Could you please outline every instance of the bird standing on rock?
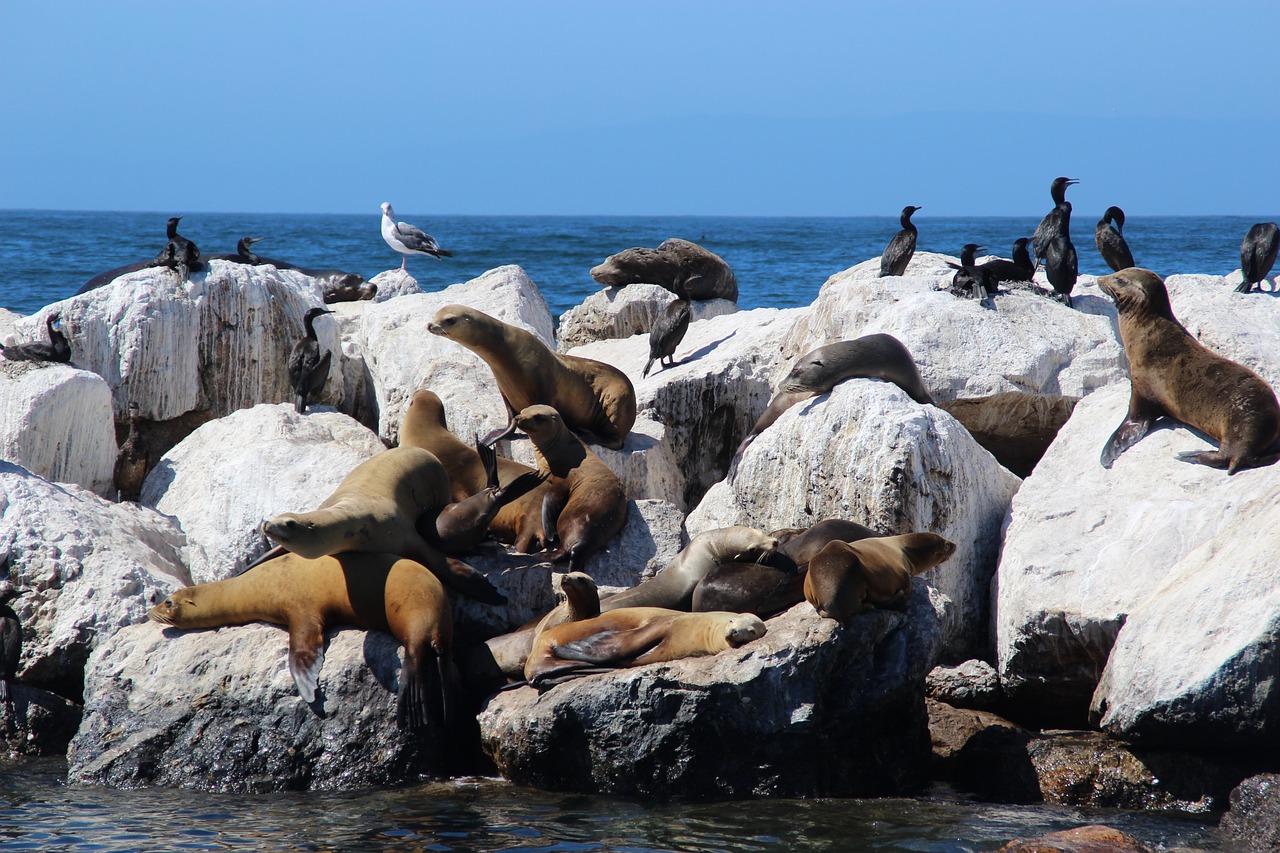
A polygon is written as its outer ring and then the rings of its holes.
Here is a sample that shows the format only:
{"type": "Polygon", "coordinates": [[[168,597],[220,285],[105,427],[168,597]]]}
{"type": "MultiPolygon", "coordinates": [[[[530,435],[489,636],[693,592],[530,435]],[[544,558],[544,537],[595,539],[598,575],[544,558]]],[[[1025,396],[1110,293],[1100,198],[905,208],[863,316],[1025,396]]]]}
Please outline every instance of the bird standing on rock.
{"type": "Polygon", "coordinates": [[[1125,215],[1122,209],[1116,206],[1110,206],[1095,227],[1095,242],[1100,254],[1111,270],[1115,272],[1135,266],[1132,254],[1123,235],[1123,228],[1125,221],[1125,215]]]}
{"type": "Polygon", "coordinates": [[[923,208],[909,205],[903,208],[900,217],[901,229],[891,240],[881,257],[880,276],[903,276],[914,253],[919,231],[910,220],[913,213],[923,208]]]}
{"type": "Polygon", "coordinates": [[[182,281],[187,281],[191,270],[200,268],[200,252],[196,244],[178,233],[177,226],[182,216],[168,218],[166,231],[168,240],[165,247],[155,260],[154,265],[176,269],[182,281]]]}
{"type": "Polygon", "coordinates": [[[660,368],[674,366],[674,351],[686,334],[691,320],[691,307],[688,284],[702,276],[695,275],[673,284],[671,289],[676,293],[677,299],[667,305],[663,313],[655,321],[650,331],[649,344],[649,358],[642,373],[642,378],[647,376],[655,360],[659,361],[660,368]]]}
{"type": "Polygon", "coordinates": [[[1078,257],[1069,235],[1072,206],[1064,197],[1068,186],[1079,183],[1076,179],[1057,177],[1051,185],[1051,196],[1056,205],[1040,222],[1033,235],[1033,248],[1037,257],[1044,262],[1047,276],[1057,298],[1069,307],[1072,303],[1070,295],[1078,276],[1078,257]]]}
{"type": "Polygon", "coordinates": [[[406,268],[408,254],[423,254],[430,255],[438,259],[444,257],[452,257],[452,253],[439,247],[434,238],[412,225],[394,220],[394,210],[389,202],[385,202],[380,206],[383,214],[381,228],[384,239],[391,248],[402,254],[402,271],[406,268]]]}
{"type": "Polygon", "coordinates": [[[60,313],[51,313],[46,319],[46,327],[49,338],[48,343],[38,341],[25,344],[9,345],[0,345],[0,350],[8,361],[28,361],[69,363],[71,353],[68,340],[59,329],[60,313]]]}
{"type": "Polygon", "coordinates": [[[1261,291],[1261,282],[1270,272],[1277,257],[1277,251],[1280,246],[1280,228],[1273,222],[1254,224],[1247,233],[1241,245],[1241,266],[1243,277],[1242,283],[1236,288],[1236,292],[1249,293],[1256,283],[1261,291]]]}
{"type": "MultiPolygon", "coordinates": [[[[0,595],[0,702],[7,704],[11,703],[10,690],[10,683],[14,680],[19,669],[23,636],[21,624],[17,615],[8,603],[19,595],[19,590],[9,585],[0,595]]],[[[2,565],[7,569],[7,558],[2,565]]]]}
{"type": "Polygon", "coordinates": [[[316,317],[335,312],[323,308],[313,307],[303,316],[306,333],[293,347],[287,363],[290,384],[296,394],[295,409],[298,414],[304,413],[309,400],[321,392],[329,374],[332,352],[325,350],[322,356],[313,323],[316,317]]]}

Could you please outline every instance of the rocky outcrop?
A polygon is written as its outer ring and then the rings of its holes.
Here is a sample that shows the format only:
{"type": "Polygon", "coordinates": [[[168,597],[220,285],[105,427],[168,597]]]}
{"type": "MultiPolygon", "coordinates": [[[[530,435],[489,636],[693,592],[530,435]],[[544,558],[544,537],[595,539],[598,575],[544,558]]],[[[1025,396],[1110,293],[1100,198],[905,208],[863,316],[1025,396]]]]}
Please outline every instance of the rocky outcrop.
{"type": "Polygon", "coordinates": [[[426,292],[416,279],[404,269],[397,268],[384,271],[371,279],[370,283],[376,286],[377,290],[373,298],[374,302],[384,302],[400,296],[418,294],[426,292]]]}
{"type": "MultiPolygon", "coordinates": [[[[648,334],[654,323],[664,312],[669,304],[679,297],[660,285],[640,283],[624,287],[607,289],[588,296],[584,302],[566,311],[561,317],[557,335],[558,347],[562,352],[598,340],[625,338],[638,334],[648,334]]],[[[736,303],[726,299],[712,299],[691,301],[691,322],[733,313],[738,310],[736,303]]]]}
{"type": "Polygon", "coordinates": [[[1264,774],[1245,779],[1230,795],[1230,808],[1223,816],[1220,823],[1220,830],[1248,853],[1269,853],[1280,848],[1280,774],[1264,774]]]}
{"type": "Polygon", "coordinates": [[[1003,697],[997,673],[991,665],[981,660],[973,659],[955,666],[937,666],[926,677],[926,692],[930,699],[936,700],[958,708],[989,710],[997,706],[1003,697]]]}
{"type": "Polygon", "coordinates": [[[309,706],[299,697],[287,666],[288,634],[278,626],[259,624],[187,632],[148,622],[121,630],[91,657],[86,677],[84,721],[68,752],[68,781],[125,788],[160,785],[232,792],[355,788],[411,782],[443,760],[442,732],[407,732],[396,725],[396,693],[401,667],[398,644],[389,634],[339,628],[326,633],[325,655],[315,705],[309,706]]]}
{"type": "Polygon", "coordinates": [[[766,637],[713,656],[651,665],[573,680],[541,694],[526,686],[492,696],[480,715],[482,746],[504,776],[518,783],[556,789],[708,799],[759,796],[871,796],[909,791],[924,779],[929,746],[921,683],[938,644],[937,625],[923,586],[917,584],[908,613],[876,611],[857,617],[847,629],[817,615],[805,604],[769,620],[766,637]]]}
{"type": "Polygon", "coordinates": [[[638,283],[648,283],[668,287],[678,280],[688,282],[690,298],[695,300],[724,299],[737,302],[738,289],[735,275],[727,263],[717,255],[692,242],[677,238],[671,238],[664,241],[655,249],[636,247],[614,254],[589,271],[592,278],[606,287],[622,287],[638,283]]]}
{"type": "Polygon", "coordinates": [[[299,416],[290,404],[262,404],[202,425],[161,458],[144,483],[141,502],[177,520],[189,543],[187,564],[195,583],[204,583],[235,575],[269,546],[260,531],[263,520],[284,512],[305,512],[317,508],[353,469],[385,448],[375,434],[341,413],[313,409],[299,416]]]}
{"type": "Polygon", "coordinates": [[[64,754],[81,721],[81,710],[75,703],[48,691],[12,682],[8,685],[9,701],[0,703],[0,751],[11,756],[22,755],[39,756],[64,754]]]}
{"type": "Polygon", "coordinates": [[[9,362],[0,358],[0,458],[13,462],[50,481],[72,483],[103,496],[114,496],[113,473],[117,451],[110,390],[105,382],[95,374],[68,365],[26,362],[9,362]]]}
{"type": "Polygon", "coordinates": [[[888,534],[924,531],[938,533],[957,544],[955,555],[923,576],[938,593],[946,656],[964,661],[987,637],[988,583],[997,561],[1002,520],[1020,481],[996,462],[959,423],[935,406],[917,404],[895,385],[877,380],[849,380],[828,393],[791,407],[744,451],[731,478],[713,487],[685,522],[690,536],[715,527],[743,524],[767,529],[807,526],[824,518],[847,518],[888,534]]]}
{"type": "Polygon", "coordinates": [[[1037,394],[1017,392],[1004,392],[993,396],[940,401],[938,405],[962,423],[977,442],[1015,475],[1024,478],[1031,473],[1073,411],[1077,398],[1051,394],[1037,394]]]}

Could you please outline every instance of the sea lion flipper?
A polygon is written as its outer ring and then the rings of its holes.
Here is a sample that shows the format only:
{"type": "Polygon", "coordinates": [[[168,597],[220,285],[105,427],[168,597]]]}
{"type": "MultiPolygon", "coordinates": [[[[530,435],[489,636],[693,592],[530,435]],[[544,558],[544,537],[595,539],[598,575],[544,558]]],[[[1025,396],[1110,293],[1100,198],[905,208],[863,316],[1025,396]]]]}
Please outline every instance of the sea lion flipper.
{"type": "Polygon", "coordinates": [[[554,654],[557,658],[599,665],[639,656],[661,642],[669,632],[666,620],[654,620],[642,626],[627,630],[604,630],[592,635],[554,647],[554,654]]]}
{"type": "Polygon", "coordinates": [[[310,704],[315,701],[319,675],[324,661],[323,627],[318,621],[314,624],[302,625],[290,624],[290,633],[289,671],[304,702],[310,704]]]}
{"type": "MultiPolygon", "coordinates": [[[[451,557],[446,557],[447,568],[444,574],[436,572],[442,581],[460,594],[485,604],[502,605],[507,603],[507,597],[501,593],[483,573],[461,560],[451,557]]],[[[434,571],[434,567],[427,565],[434,571]]]]}
{"type": "Polygon", "coordinates": [[[401,673],[397,705],[397,723],[403,729],[413,729],[430,728],[439,730],[447,714],[447,707],[441,663],[443,659],[428,647],[425,653],[436,659],[426,665],[415,656],[407,655],[401,673]]]}
{"type": "MultiPolygon", "coordinates": [[[[276,545],[258,557],[246,566],[243,571],[247,571],[256,567],[270,560],[283,556],[290,552],[282,545],[276,545]]],[[[242,574],[242,572],[236,574],[242,574]]]]}
{"type": "Polygon", "coordinates": [[[477,433],[474,437],[475,447],[481,461],[486,478],[486,487],[492,489],[499,489],[499,483],[497,463],[497,454],[492,444],[485,444],[477,433]]]}
{"type": "Polygon", "coordinates": [[[556,524],[567,502],[568,495],[567,490],[549,489],[544,495],[541,508],[541,515],[544,543],[547,547],[559,541],[556,524]]]}
{"type": "Polygon", "coordinates": [[[1117,458],[1126,450],[1135,444],[1149,433],[1155,418],[1135,418],[1131,416],[1125,419],[1113,433],[1104,447],[1100,457],[1100,461],[1104,468],[1109,469],[1117,458]]]}
{"type": "Polygon", "coordinates": [[[514,479],[504,487],[500,487],[495,495],[495,501],[498,507],[504,506],[521,497],[539,486],[548,478],[548,474],[535,471],[523,473],[514,479]]]}

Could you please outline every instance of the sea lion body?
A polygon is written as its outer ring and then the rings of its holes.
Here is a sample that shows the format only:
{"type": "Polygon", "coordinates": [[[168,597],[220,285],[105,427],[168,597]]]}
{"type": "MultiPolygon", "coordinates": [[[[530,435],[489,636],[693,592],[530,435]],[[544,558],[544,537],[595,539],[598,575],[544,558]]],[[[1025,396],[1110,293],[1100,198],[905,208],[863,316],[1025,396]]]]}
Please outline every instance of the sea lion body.
{"type": "Polygon", "coordinates": [[[803,570],[816,554],[831,541],[840,541],[851,542],[883,535],[878,532],[858,523],[842,519],[824,519],[807,528],[774,530],[771,534],[779,540],[779,550],[792,559],[803,570]]]}
{"type": "Polygon", "coordinates": [[[722,298],[737,302],[738,288],[735,274],[727,262],[714,253],[695,243],[678,238],[671,238],[662,242],[657,248],[633,247],[614,254],[589,271],[592,278],[606,287],[622,287],[637,283],[656,284],[678,294],[675,284],[682,281],[689,283],[688,298],[698,300],[722,298]]]}
{"type": "Polygon", "coordinates": [[[632,607],[606,612],[594,618],[560,625],[543,632],[534,642],[525,667],[525,678],[532,685],[541,689],[568,677],[615,668],[629,667],[713,654],[742,645],[765,635],[767,629],[763,621],[755,615],[724,612],[688,613],[648,607],[632,607]]]}
{"type": "Polygon", "coordinates": [[[747,562],[734,562],[716,566],[694,589],[690,609],[694,612],[725,611],[754,614],[765,617],[779,613],[804,600],[804,575],[801,571],[783,569],[763,563],[747,562]]]}
{"type": "Polygon", "coordinates": [[[446,305],[437,312],[427,329],[433,333],[455,341],[479,355],[493,371],[500,392],[511,416],[532,405],[547,405],[556,409],[571,429],[588,432],[606,447],[620,450],[636,419],[636,400],[633,385],[623,372],[603,362],[553,352],[532,333],[462,305],[446,305]]]}
{"type": "Polygon", "coordinates": [[[1101,464],[1109,469],[1117,457],[1149,432],[1157,418],[1167,416],[1204,432],[1219,442],[1219,450],[1178,454],[1179,459],[1228,470],[1229,475],[1242,468],[1267,466],[1277,461],[1276,443],[1280,440],[1280,408],[1273,390],[1257,373],[1204,347],[1174,318],[1163,281],[1153,272],[1136,267],[1100,278],[1097,283],[1117,304],[1121,338],[1130,365],[1131,395],[1128,415],[1108,440],[1101,454],[1101,464]]]}
{"type": "Polygon", "coordinates": [[[289,668],[304,702],[314,703],[318,676],[323,663],[325,627],[341,623],[390,633],[405,647],[405,658],[399,693],[399,720],[408,727],[440,724],[448,715],[449,667],[453,616],[441,582],[421,563],[391,554],[349,553],[310,559],[287,553],[237,577],[180,589],[148,611],[149,619],[181,629],[209,628],[263,621],[286,626],[289,634],[289,668]]]}
{"type": "Polygon", "coordinates": [[[821,616],[846,624],[853,615],[875,607],[904,608],[911,589],[911,578],[936,566],[955,553],[955,544],[934,533],[911,533],[899,536],[866,538],[852,543],[836,540],[829,542],[810,562],[805,576],[804,595],[821,616]]]}

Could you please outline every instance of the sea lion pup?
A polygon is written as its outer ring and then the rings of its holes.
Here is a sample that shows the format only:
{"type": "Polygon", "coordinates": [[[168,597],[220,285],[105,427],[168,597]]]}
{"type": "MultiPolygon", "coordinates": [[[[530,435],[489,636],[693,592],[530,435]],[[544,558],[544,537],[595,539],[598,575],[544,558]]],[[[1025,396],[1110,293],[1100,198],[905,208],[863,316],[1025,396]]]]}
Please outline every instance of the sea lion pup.
{"type": "Polygon", "coordinates": [[[1116,302],[1121,339],[1128,358],[1131,380],[1129,413],[1107,441],[1099,461],[1108,469],[1119,455],[1148,434],[1157,418],[1167,416],[1204,432],[1219,442],[1219,450],[1178,453],[1180,460],[1226,469],[1230,475],[1240,469],[1274,464],[1280,456],[1275,447],[1280,435],[1280,406],[1272,389],[1256,372],[1204,348],[1174,317],[1163,281],[1152,271],[1134,267],[1098,279],[1098,286],[1116,302]]]}
{"type": "MultiPolygon", "coordinates": [[[[305,513],[286,513],[267,520],[261,525],[265,536],[279,547],[310,559],[351,551],[393,553],[421,562],[457,592],[485,603],[500,604],[506,600],[483,574],[459,560],[448,559],[418,532],[419,518],[428,514],[434,522],[435,515],[449,502],[447,473],[435,455],[417,447],[400,447],[383,451],[356,467],[318,509],[305,513]]],[[[279,553],[274,549],[264,556],[273,557],[279,553]]]]}
{"type": "Polygon", "coordinates": [[[348,553],[311,559],[288,553],[237,577],[179,589],[147,612],[150,620],[182,629],[209,628],[263,621],[284,625],[289,633],[289,669],[302,699],[309,704],[315,701],[318,678],[324,659],[324,632],[329,625],[344,624],[391,633],[404,647],[405,657],[398,694],[398,721],[402,727],[438,726],[450,715],[450,652],[453,628],[450,605],[438,578],[420,563],[391,554],[348,553]]]}
{"type": "Polygon", "coordinates": [[[833,539],[810,562],[805,578],[804,595],[821,616],[833,619],[845,625],[853,615],[875,607],[905,608],[911,585],[911,577],[927,571],[950,557],[956,549],[955,544],[934,533],[921,532],[897,536],[868,538],[850,543],[833,539]]]}
{"type": "MultiPolygon", "coordinates": [[[[451,304],[441,308],[427,326],[430,332],[456,342],[479,355],[493,371],[500,393],[511,417],[529,406],[545,404],[556,409],[571,429],[589,433],[592,439],[611,449],[621,449],[636,419],[636,399],[633,385],[623,372],[610,365],[590,359],[555,353],[530,332],[463,305],[451,304]]],[[[500,430],[486,437],[485,443],[492,444],[500,430]]]]}
{"type": "Polygon", "coordinates": [[[767,630],[763,621],[756,615],[725,612],[687,613],[652,607],[630,607],[603,613],[595,618],[560,625],[543,632],[534,642],[524,669],[526,681],[540,691],[572,678],[621,668],[714,654],[746,643],[764,636],[767,630]]]}
{"type": "Polygon", "coordinates": [[[419,517],[419,524],[434,524],[434,540],[430,532],[419,531],[428,541],[437,541],[446,554],[457,556],[472,552],[488,535],[490,523],[503,507],[535,489],[545,481],[548,475],[537,471],[530,471],[517,477],[504,486],[499,484],[497,453],[493,448],[480,443],[477,438],[476,450],[487,473],[485,487],[473,495],[444,507],[433,521],[429,516],[419,517]]]}
{"type": "Polygon", "coordinates": [[[896,338],[887,334],[873,334],[819,347],[801,356],[781,382],[772,399],[752,430],[743,440],[735,455],[740,455],[760,433],[766,429],[794,404],[832,390],[836,384],[851,378],[879,378],[895,383],[919,404],[930,404],[934,402],[926,388],[909,350],[896,338]]]}
{"type": "Polygon", "coordinates": [[[671,562],[653,577],[628,590],[610,596],[601,602],[602,613],[626,607],[657,607],[674,610],[690,611],[695,587],[721,564],[771,561],[774,566],[795,568],[777,550],[778,540],[759,529],[743,526],[734,526],[706,531],[697,535],[671,562]]]}

